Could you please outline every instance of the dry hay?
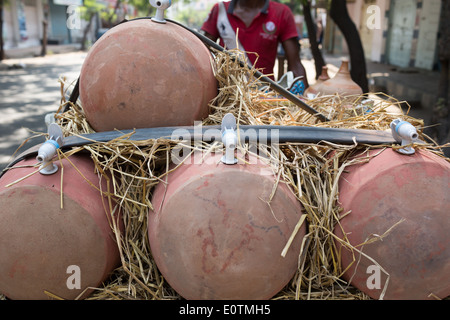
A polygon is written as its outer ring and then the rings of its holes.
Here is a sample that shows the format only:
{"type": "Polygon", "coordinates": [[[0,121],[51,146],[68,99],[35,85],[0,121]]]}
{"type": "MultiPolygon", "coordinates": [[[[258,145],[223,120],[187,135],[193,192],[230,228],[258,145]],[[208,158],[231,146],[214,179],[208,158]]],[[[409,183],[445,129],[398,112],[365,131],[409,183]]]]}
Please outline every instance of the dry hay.
{"type": "MultiPolygon", "coordinates": [[[[169,285],[159,271],[152,257],[147,234],[147,212],[153,209],[151,201],[152,190],[159,183],[163,183],[166,175],[170,172],[171,150],[181,144],[193,151],[213,152],[222,150],[219,142],[193,145],[184,141],[173,141],[166,139],[134,141],[131,133],[105,143],[96,143],[71,150],[70,154],[82,151],[89,152],[100,177],[108,179],[110,187],[106,194],[117,201],[122,213],[124,232],[120,232],[116,224],[112,223],[120,248],[121,266],[116,269],[102,288],[97,288],[88,299],[182,299],[169,285]]],[[[275,174],[289,185],[304,208],[302,217],[306,217],[307,234],[303,241],[297,272],[289,284],[272,299],[370,299],[367,295],[352,287],[341,279],[343,271],[335,244],[336,240],[355,250],[355,256],[362,251],[336,238],[332,232],[345,214],[339,206],[338,199],[339,192],[337,183],[342,172],[355,161],[350,157],[356,152],[366,148],[388,148],[397,146],[338,145],[325,142],[315,144],[305,143],[290,143],[280,145],[279,159],[271,159],[275,174]]],[[[322,122],[299,107],[272,92],[264,93],[258,90],[259,81],[254,78],[255,70],[247,67],[242,67],[226,54],[214,51],[214,66],[219,85],[219,95],[210,103],[211,113],[201,124],[206,125],[220,124],[225,113],[233,113],[240,125],[252,125],[317,126],[339,128],[390,130],[390,122],[398,117],[408,121],[418,128],[421,139],[432,142],[418,146],[440,154],[439,149],[422,131],[424,123],[403,113],[393,113],[386,110],[404,103],[382,94],[372,94],[370,106],[362,104],[368,96],[352,97],[328,96],[320,97],[307,101],[309,105],[329,118],[331,122],[322,122]]],[[[63,98],[73,85],[60,78],[63,97],[56,118],[66,135],[76,135],[94,132],[86,120],[79,100],[75,105],[63,98]],[[68,103],[70,107],[67,112],[62,112],[68,103]]],[[[240,145],[239,149],[244,152],[250,152],[247,145],[240,145]]],[[[265,149],[266,154],[270,157],[270,149],[265,149]]],[[[111,213],[117,215],[116,207],[111,213]]]]}

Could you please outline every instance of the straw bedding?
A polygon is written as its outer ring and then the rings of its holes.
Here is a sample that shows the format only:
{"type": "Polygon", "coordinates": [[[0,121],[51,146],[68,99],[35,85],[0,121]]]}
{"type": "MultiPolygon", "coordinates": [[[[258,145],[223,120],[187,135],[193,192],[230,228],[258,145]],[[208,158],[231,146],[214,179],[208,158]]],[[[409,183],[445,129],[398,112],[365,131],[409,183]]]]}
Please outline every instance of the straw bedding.
{"type": "MultiPolygon", "coordinates": [[[[159,183],[163,183],[171,161],[171,149],[181,145],[194,151],[213,152],[222,150],[220,142],[191,145],[185,141],[173,141],[166,139],[135,141],[130,134],[106,143],[97,143],[74,149],[58,156],[65,157],[80,151],[89,152],[101,179],[107,179],[110,187],[103,191],[110,199],[111,226],[115,232],[121,258],[121,266],[115,270],[102,288],[96,288],[90,299],[181,299],[160,274],[152,256],[147,236],[147,212],[153,209],[151,199],[153,188],[159,183]],[[115,218],[120,207],[125,231],[120,232],[115,218]]],[[[370,299],[365,294],[347,284],[341,279],[342,269],[333,231],[345,214],[339,206],[338,197],[338,179],[347,166],[355,162],[352,156],[355,152],[367,148],[395,148],[399,146],[337,145],[325,142],[315,144],[303,143],[281,144],[277,159],[273,158],[269,146],[258,151],[267,154],[276,176],[289,185],[304,209],[302,216],[307,227],[307,234],[303,241],[298,261],[298,270],[288,285],[272,299],[370,299]]],[[[367,95],[355,97],[325,96],[306,101],[309,105],[330,118],[331,122],[322,122],[292,103],[272,92],[263,93],[258,91],[259,81],[254,76],[254,69],[240,66],[226,54],[213,51],[214,57],[211,62],[219,84],[219,94],[210,103],[211,113],[201,124],[206,125],[220,124],[225,113],[233,113],[240,125],[262,125],[315,126],[341,128],[389,130],[390,121],[399,118],[409,121],[418,128],[421,138],[430,143],[415,146],[440,154],[440,148],[422,133],[423,121],[409,116],[397,108],[398,112],[389,112],[404,103],[382,94],[371,94],[367,105],[367,95]]],[[[65,97],[73,85],[60,78],[62,94],[61,106],[56,117],[66,136],[94,132],[84,116],[81,101],[74,104],[66,101],[65,97]],[[61,112],[68,103],[71,107],[65,112],[61,112]]],[[[244,152],[251,152],[248,145],[240,145],[239,149],[244,152]]],[[[353,248],[356,254],[361,251],[340,239],[345,246],[353,248]]],[[[394,225],[385,235],[396,230],[394,225]]],[[[382,236],[367,241],[378,241],[382,236]]]]}

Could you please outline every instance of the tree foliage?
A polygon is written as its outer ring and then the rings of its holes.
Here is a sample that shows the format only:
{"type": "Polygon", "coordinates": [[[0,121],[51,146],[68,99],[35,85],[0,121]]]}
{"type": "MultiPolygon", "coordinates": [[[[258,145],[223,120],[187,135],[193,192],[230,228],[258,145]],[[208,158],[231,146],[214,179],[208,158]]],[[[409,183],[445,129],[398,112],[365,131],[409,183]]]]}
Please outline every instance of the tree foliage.
{"type": "Polygon", "coordinates": [[[206,8],[204,11],[197,11],[192,7],[188,6],[188,7],[178,11],[174,18],[176,21],[181,23],[191,28],[198,29],[200,29],[202,25],[206,19],[211,8],[211,7],[206,8]]]}
{"type": "Polygon", "coordinates": [[[98,3],[94,0],[84,0],[84,5],[80,7],[80,13],[81,19],[88,21],[94,16],[98,13],[105,9],[105,5],[98,3]]]}

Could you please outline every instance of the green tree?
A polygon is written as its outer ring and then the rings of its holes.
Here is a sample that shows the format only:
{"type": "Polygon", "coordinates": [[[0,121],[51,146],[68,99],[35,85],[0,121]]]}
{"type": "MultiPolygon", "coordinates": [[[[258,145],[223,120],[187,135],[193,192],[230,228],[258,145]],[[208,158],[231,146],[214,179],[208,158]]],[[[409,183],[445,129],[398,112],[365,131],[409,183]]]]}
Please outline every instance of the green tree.
{"type": "MultiPolygon", "coordinates": [[[[147,16],[150,12],[152,10],[152,6],[150,5],[148,0],[116,0],[113,8],[106,7],[101,10],[101,17],[106,23],[106,27],[111,27],[121,22],[121,18],[117,15],[120,8],[124,5],[128,4],[134,6],[138,13],[137,16],[141,17],[143,16],[147,16]]],[[[135,17],[130,17],[133,18],[135,17]]]]}
{"type": "MultiPolygon", "coordinates": [[[[127,4],[131,5],[136,9],[137,13],[137,17],[143,17],[150,16],[157,10],[152,6],[151,6],[148,0],[116,0],[114,8],[104,8],[101,13],[101,18],[107,22],[108,27],[111,27],[121,22],[122,21],[118,21],[118,17],[117,13],[122,4],[127,4]]],[[[179,0],[172,0],[172,5],[177,2],[179,0]]],[[[129,18],[135,18],[134,16],[129,18]]]]}
{"type": "Polygon", "coordinates": [[[103,9],[102,12],[102,17],[105,17],[108,23],[109,28],[113,23],[114,20],[115,22],[114,24],[118,22],[117,19],[117,12],[120,7],[120,6],[123,1],[121,0],[116,0],[116,1],[115,5],[113,9],[107,8],[103,9]]]}
{"type": "Polygon", "coordinates": [[[183,24],[191,28],[198,29],[200,29],[203,23],[207,17],[210,10],[212,6],[211,4],[211,7],[207,8],[203,11],[198,11],[196,10],[192,7],[187,7],[187,8],[177,12],[177,13],[174,20],[183,24]]]}
{"type": "Polygon", "coordinates": [[[129,0],[128,3],[134,6],[136,9],[138,13],[138,16],[150,16],[152,12],[154,12],[155,9],[150,5],[148,0],[129,0]]]}
{"type": "Polygon", "coordinates": [[[106,7],[105,6],[101,4],[97,3],[97,1],[93,0],[84,0],[84,5],[80,8],[80,12],[81,18],[88,22],[84,29],[83,34],[81,46],[81,50],[85,50],[86,48],[86,44],[87,36],[92,25],[94,17],[102,10],[106,7]]]}

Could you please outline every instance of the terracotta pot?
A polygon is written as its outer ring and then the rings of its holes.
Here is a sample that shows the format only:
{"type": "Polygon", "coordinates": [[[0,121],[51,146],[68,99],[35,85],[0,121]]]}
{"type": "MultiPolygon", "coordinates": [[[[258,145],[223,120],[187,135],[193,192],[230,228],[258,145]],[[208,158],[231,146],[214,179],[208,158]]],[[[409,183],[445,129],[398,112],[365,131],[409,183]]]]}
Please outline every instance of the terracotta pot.
{"type": "MultiPolygon", "coordinates": [[[[378,299],[386,285],[387,275],[380,267],[390,275],[384,299],[406,300],[419,299],[434,299],[430,294],[443,298],[450,296],[450,237],[450,192],[450,163],[426,150],[419,150],[413,155],[402,155],[391,149],[387,149],[380,153],[378,149],[370,152],[372,158],[366,163],[349,166],[339,181],[340,201],[345,212],[352,211],[341,219],[340,223],[350,243],[372,259],[370,259],[356,251],[352,252],[345,247],[341,247],[342,269],[350,267],[345,273],[343,278],[373,298],[378,299]],[[393,228],[382,240],[359,246],[375,235],[380,235],[393,228]]],[[[339,238],[343,237],[342,230],[338,226],[335,231],[339,238]]],[[[368,156],[364,153],[359,156],[368,156]]]]}
{"type": "Polygon", "coordinates": [[[362,95],[363,93],[361,87],[352,80],[349,69],[349,64],[348,60],[343,60],[340,68],[334,77],[330,79],[323,82],[320,86],[320,95],[331,95],[338,94],[342,96],[357,95],[362,95]]]}
{"type": "Polygon", "coordinates": [[[87,287],[98,287],[120,263],[120,256],[105,208],[108,204],[108,199],[103,197],[98,190],[91,186],[89,181],[98,188],[101,184],[104,191],[107,185],[99,183],[99,178],[94,172],[94,165],[88,156],[74,155],[69,158],[72,163],[63,158],[64,171],[59,161],[55,162],[60,168],[54,175],[44,175],[37,173],[9,187],[7,185],[35,171],[36,160],[30,159],[17,163],[14,168],[5,173],[0,180],[0,292],[10,299],[31,300],[51,299],[44,291],[65,299],[74,299],[84,292],[82,298],[88,297],[92,290],[87,287]],[[63,196],[63,208],[61,208],[61,191],[63,196]]]}
{"type": "Polygon", "coordinates": [[[193,125],[194,121],[203,119],[209,115],[209,103],[217,94],[217,83],[211,65],[211,54],[204,44],[195,36],[184,28],[169,22],[163,24],[147,19],[141,19],[120,24],[106,32],[91,48],[81,69],[80,84],[80,99],[89,124],[97,131],[107,131],[117,129],[126,129],[171,126],[193,125]]]}
{"type": "Polygon", "coordinates": [[[249,159],[250,164],[239,163],[234,165],[227,165],[220,162],[221,156],[216,155],[206,159],[203,164],[184,164],[168,175],[168,184],[160,183],[156,188],[152,201],[155,211],[149,212],[149,239],[153,256],[159,269],[169,284],[182,296],[187,299],[268,299],[279,292],[291,279],[297,270],[298,257],[302,240],[306,232],[305,224],[300,228],[284,258],[281,254],[301,216],[301,204],[283,182],[279,184],[275,194],[269,205],[265,200],[269,200],[276,178],[266,165],[254,163],[249,159]]]}
{"type": "Polygon", "coordinates": [[[320,92],[320,88],[322,83],[330,79],[330,78],[328,74],[328,67],[324,66],[323,65],[321,74],[318,78],[317,81],[306,90],[305,91],[304,96],[308,97],[308,93],[316,95],[320,92]]]}

